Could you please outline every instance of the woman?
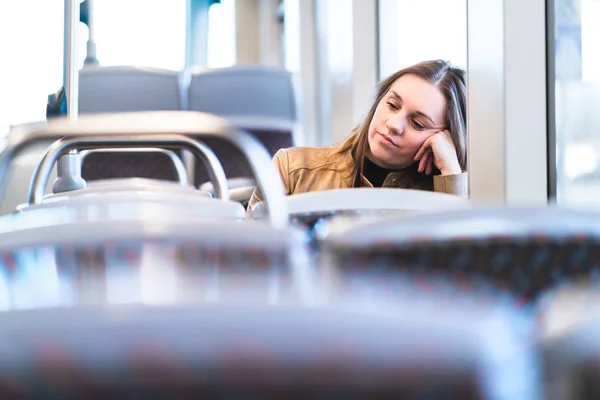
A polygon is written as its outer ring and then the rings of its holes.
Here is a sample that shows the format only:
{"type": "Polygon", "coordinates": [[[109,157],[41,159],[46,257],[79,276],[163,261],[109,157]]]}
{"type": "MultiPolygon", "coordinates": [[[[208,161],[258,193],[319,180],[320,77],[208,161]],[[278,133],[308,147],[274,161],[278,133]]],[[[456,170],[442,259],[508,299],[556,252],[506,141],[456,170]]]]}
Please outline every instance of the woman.
{"type": "MultiPolygon", "coordinates": [[[[466,85],[465,72],[440,60],[423,62],[396,72],[379,85],[376,100],[364,120],[342,144],[325,147],[299,147],[279,150],[274,157],[274,162],[280,173],[287,195],[306,192],[341,188],[366,187],[410,188],[467,196],[466,155],[466,85]]],[[[256,189],[249,204],[249,211],[262,197],[256,189]]]]}

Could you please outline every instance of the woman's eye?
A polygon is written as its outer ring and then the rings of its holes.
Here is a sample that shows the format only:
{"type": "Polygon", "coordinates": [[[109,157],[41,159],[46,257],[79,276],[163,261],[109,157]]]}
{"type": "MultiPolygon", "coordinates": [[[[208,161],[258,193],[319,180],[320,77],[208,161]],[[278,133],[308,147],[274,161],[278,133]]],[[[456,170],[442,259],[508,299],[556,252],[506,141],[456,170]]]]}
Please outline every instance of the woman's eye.
{"type": "Polygon", "coordinates": [[[388,107],[391,109],[396,111],[400,109],[397,106],[390,102],[387,102],[388,107]]]}
{"type": "Polygon", "coordinates": [[[416,129],[420,131],[425,130],[426,128],[425,126],[414,120],[413,119],[412,124],[414,127],[416,129]]]}

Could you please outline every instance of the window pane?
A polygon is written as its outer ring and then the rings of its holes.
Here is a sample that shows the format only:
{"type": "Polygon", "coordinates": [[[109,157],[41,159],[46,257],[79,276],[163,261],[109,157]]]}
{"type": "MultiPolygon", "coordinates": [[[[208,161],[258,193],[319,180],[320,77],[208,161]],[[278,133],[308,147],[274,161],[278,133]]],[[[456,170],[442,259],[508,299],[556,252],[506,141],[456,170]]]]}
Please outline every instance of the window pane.
{"type": "Polygon", "coordinates": [[[380,33],[380,75],[382,79],[398,70],[424,60],[437,59],[444,59],[459,67],[466,68],[467,56],[467,15],[466,0],[380,0],[379,7],[380,33]]]}
{"type": "Polygon", "coordinates": [[[10,126],[33,121],[44,120],[48,94],[56,92],[62,84],[63,56],[63,38],[64,0],[2,0],[0,4],[0,72],[0,87],[2,91],[0,98],[0,138],[6,135],[10,126]]]}
{"type": "Polygon", "coordinates": [[[556,73],[555,90],[556,153],[556,187],[557,201],[562,204],[600,204],[600,114],[596,108],[600,100],[600,26],[596,23],[600,15],[600,3],[596,0],[556,0],[554,5],[555,17],[555,69],[556,73]]]}
{"type": "Polygon", "coordinates": [[[176,70],[184,69],[185,57],[186,11],[186,0],[101,0],[94,3],[95,40],[97,44],[97,57],[102,66],[121,65],[129,65],[155,67],[176,70]]]}
{"type": "Polygon", "coordinates": [[[235,24],[235,0],[221,0],[221,2],[211,5],[209,9],[208,24],[208,40],[207,61],[208,67],[214,68],[223,67],[234,65],[236,61],[235,24]]]}
{"type": "Polygon", "coordinates": [[[299,8],[299,0],[284,0],[284,12],[285,16],[284,27],[284,50],[285,48],[284,60],[285,68],[294,73],[300,73],[300,58],[301,54],[299,33],[300,31],[299,8]]]}

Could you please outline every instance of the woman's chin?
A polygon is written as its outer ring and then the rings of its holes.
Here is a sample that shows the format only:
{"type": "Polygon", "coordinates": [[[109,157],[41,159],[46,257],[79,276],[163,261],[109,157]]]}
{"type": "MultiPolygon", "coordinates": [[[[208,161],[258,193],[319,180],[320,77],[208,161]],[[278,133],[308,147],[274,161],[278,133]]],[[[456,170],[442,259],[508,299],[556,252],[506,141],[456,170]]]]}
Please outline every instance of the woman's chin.
{"type": "Polygon", "coordinates": [[[379,158],[379,157],[374,160],[372,160],[373,162],[381,167],[392,170],[396,169],[400,169],[404,167],[399,165],[398,164],[397,160],[390,159],[384,158],[379,158]]]}
{"type": "Polygon", "coordinates": [[[381,167],[392,170],[397,170],[405,168],[411,165],[416,161],[413,160],[406,160],[405,162],[397,157],[390,157],[388,153],[383,155],[376,152],[372,152],[370,158],[373,162],[381,167]]]}

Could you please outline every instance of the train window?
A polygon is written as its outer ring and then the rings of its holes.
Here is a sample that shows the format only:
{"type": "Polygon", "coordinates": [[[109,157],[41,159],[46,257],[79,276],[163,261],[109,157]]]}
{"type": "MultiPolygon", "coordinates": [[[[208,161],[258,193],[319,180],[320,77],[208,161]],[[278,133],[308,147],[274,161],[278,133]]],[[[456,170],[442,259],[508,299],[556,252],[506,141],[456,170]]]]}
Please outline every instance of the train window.
{"type": "Polygon", "coordinates": [[[186,26],[186,0],[103,0],[94,2],[94,32],[97,45],[97,57],[102,66],[121,65],[129,65],[155,67],[176,70],[184,69],[185,60],[186,26]]]}
{"type": "Polygon", "coordinates": [[[467,55],[467,0],[380,0],[379,9],[380,77],[383,78],[400,69],[428,59],[443,59],[450,62],[456,66],[466,69],[467,55]]]}
{"type": "Polygon", "coordinates": [[[226,67],[236,64],[235,21],[235,0],[221,0],[220,3],[212,4],[209,9],[208,22],[207,66],[213,68],[226,67]]]}
{"type": "Polygon", "coordinates": [[[597,23],[600,13],[600,2],[593,0],[554,0],[554,9],[554,36],[555,42],[554,57],[555,85],[554,90],[555,126],[556,196],[559,203],[572,205],[598,202],[600,191],[600,114],[597,110],[597,105],[600,100],[600,28],[597,23]]]}
{"type": "Polygon", "coordinates": [[[285,17],[284,26],[283,39],[284,60],[285,68],[294,73],[299,73],[300,71],[301,58],[300,39],[300,18],[298,10],[299,8],[299,0],[285,0],[283,4],[285,17]]]}
{"type": "Polygon", "coordinates": [[[24,1],[12,0],[10,1],[0,1],[0,57],[2,61],[0,68],[0,87],[2,91],[0,98],[0,138],[6,136],[11,125],[45,119],[47,96],[57,90],[62,85],[64,0],[34,0],[24,1]]]}

